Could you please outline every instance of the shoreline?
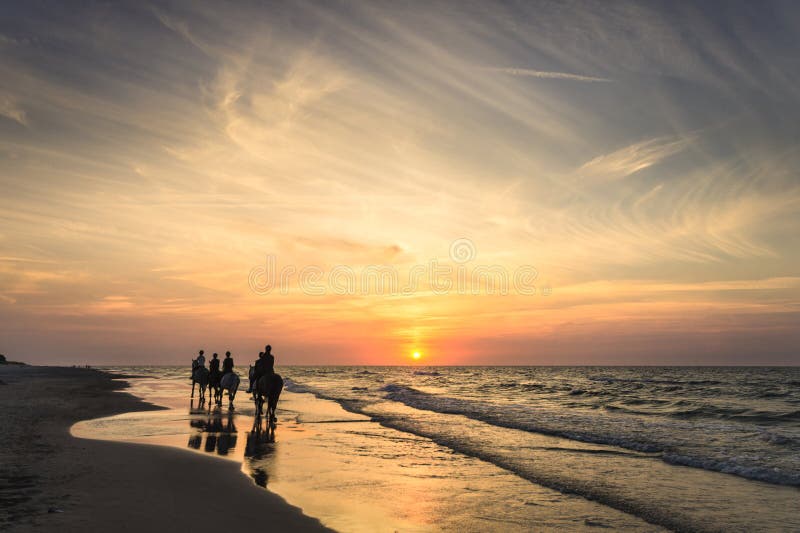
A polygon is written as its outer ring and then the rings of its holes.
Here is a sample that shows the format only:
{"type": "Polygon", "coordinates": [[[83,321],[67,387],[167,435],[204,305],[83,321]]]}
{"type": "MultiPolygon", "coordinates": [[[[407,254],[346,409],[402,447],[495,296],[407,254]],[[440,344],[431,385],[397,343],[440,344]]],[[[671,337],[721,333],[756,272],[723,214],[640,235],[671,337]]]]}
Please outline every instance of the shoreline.
{"type": "Polygon", "coordinates": [[[70,434],[70,428],[75,422],[134,411],[162,410],[124,391],[129,386],[117,376],[95,369],[59,367],[3,366],[0,370],[0,401],[3,405],[2,426],[7,429],[0,437],[0,530],[19,531],[140,531],[144,530],[197,531],[218,531],[223,528],[267,526],[300,531],[330,531],[317,520],[307,516],[275,494],[258,487],[232,462],[205,458],[190,451],[164,447],[76,438],[70,434]]]}

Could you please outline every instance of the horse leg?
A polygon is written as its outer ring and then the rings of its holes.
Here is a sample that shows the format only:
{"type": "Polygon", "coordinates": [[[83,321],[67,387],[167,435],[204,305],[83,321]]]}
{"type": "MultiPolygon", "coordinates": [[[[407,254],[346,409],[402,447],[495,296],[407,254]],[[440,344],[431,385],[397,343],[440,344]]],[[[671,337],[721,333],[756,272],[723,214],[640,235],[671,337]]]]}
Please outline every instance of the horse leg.
{"type": "Polygon", "coordinates": [[[192,389],[190,398],[193,398],[194,396],[195,385],[196,383],[193,379],[192,381],[192,389]]]}
{"type": "Polygon", "coordinates": [[[257,416],[261,416],[263,412],[263,407],[264,401],[260,395],[259,395],[256,400],[257,410],[257,416]]]}

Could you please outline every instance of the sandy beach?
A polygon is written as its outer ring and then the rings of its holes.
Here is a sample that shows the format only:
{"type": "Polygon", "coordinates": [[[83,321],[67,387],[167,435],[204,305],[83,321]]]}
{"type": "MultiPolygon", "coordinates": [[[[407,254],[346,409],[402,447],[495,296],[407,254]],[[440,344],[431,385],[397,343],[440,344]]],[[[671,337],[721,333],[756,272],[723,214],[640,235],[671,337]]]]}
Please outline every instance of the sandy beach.
{"type": "Polygon", "coordinates": [[[259,488],[244,476],[234,463],[173,448],[80,439],[70,436],[69,427],[77,421],[132,411],[158,409],[122,391],[126,385],[103,372],[87,369],[2,366],[0,370],[0,402],[2,406],[0,440],[0,529],[15,531],[198,531],[241,530],[257,526],[296,531],[325,531],[317,520],[307,517],[276,495],[259,488]]]}

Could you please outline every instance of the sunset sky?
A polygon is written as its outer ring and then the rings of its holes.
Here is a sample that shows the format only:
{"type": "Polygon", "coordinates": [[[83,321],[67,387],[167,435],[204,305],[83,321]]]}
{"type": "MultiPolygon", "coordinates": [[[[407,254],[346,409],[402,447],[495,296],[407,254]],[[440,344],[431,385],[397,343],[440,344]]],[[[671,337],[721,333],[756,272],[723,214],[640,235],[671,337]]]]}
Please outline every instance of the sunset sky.
{"type": "Polygon", "coordinates": [[[186,364],[198,349],[232,353],[242,365],[269,341],[279,364],[409,364],[417,350],[420,364],[799,364],[800,352],[800,5],[796,2],[237,2],[29,2],[4,2],[0,16],[0,354],[32,363],[186,364]],[[339,264],[358,274],[371,264],[394,268],[402,283],[415,265],[494,266],[510,272],[526,265],[536,268],[535,294],[488,294],[489,285],[441,295],[424,279],[413,291],[308,294],[293,280],[286,290],[260,294],[248,282],[271,255],[279,268],[316,266],[326,275],[339,264]],[[449,256],[452,242],[473,245],[474,257],[460,264],[449,256]]]}

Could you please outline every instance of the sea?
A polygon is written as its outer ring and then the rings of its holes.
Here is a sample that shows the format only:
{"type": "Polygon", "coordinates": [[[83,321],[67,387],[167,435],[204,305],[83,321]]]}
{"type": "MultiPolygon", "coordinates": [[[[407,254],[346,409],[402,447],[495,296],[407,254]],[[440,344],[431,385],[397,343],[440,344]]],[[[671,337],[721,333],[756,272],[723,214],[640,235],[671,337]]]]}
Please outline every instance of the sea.
{"type": "Polygon", "coordinates": [[[376,367],[278,367],[287,384],[279,402],[277,429],[265,440],[250,397],[241,389],[231,410],[226,398],[222,407],[190,399],[189,370],[175,367],[117,367],[107,369],[126,377],[132,393],[167,410],[126,414],[77,424],[72,430],[77,436],[176,446],[195,452],[242,462],[243,474],[334,529],[341,531],[518,531],[620,529],[635,531],[800,531],[800,367],[376,367]]]}

